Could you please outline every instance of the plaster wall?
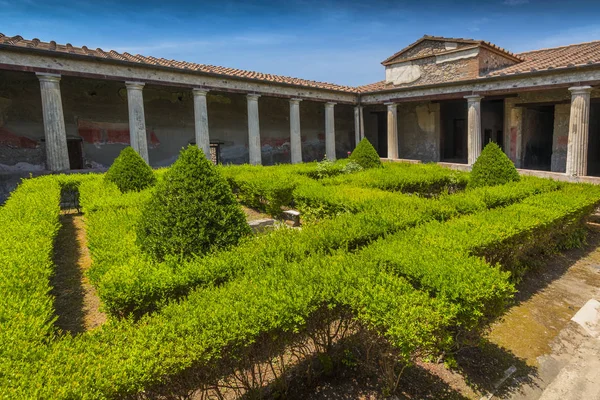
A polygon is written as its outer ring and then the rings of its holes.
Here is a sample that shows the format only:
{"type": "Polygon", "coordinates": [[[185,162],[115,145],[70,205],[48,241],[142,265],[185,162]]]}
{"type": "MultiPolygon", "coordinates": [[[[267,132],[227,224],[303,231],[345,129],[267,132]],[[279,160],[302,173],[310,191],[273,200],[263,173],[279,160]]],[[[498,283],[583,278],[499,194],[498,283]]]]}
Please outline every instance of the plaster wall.
{"type": "Polygon", "coordinates": [[[398,115],[399,157],[405,159],[410,159],[419,160],[425,162],[435,162],[440,160],[440,103],[416,103],[414,104],[406,103],[398,106],[398,115]]]}

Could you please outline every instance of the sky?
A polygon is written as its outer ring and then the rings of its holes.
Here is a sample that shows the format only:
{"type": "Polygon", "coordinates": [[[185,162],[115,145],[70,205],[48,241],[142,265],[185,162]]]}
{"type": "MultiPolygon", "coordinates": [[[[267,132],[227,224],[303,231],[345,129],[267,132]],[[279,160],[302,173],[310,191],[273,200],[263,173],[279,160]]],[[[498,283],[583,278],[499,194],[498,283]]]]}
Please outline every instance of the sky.
{"type": "Polygon", "coordinates": [[[514,52],[558,46],[600,39],[600,1],[479,0],[475,1],[429,0],[412,1],[368,0],[359,1],[311,0],[250,1],[236,0],[190,1],[167,0],[155,1],[75,0],[58,2],[51,0],[0,0],[0,32],[8,36],[20,35],[25,38],[99,48],[185,61],[216,65],[354,86],[384,80],[384,68],[379,62],[425,35],[471,38],[485,40],[514,52]]]}

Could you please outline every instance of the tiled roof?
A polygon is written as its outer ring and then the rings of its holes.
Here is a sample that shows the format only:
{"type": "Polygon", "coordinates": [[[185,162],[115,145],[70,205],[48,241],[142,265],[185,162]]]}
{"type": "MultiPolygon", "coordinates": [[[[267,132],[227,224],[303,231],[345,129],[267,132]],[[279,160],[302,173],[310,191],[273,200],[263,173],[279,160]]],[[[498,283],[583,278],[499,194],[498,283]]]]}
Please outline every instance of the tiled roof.
{"type": "Polygon", "coordinates": [[[113,50],[105,51],[99,48],[93,50],[85,46],[77,47],[67,44],[58,44],[54,41],[44,42],[37,39],[27,40],[20,36],[7,37],[0,32],[0,46],[12,46],[20,48],[28,48],[45,51],[74,55],[110,59],[125,62],[178,69],[218,75],[225,77],[258,80],[268,82],[312,88],[355,93],[358,91],[355,87],[277,75],[224,67],[178,61],[139,55],[133,55],[126,52],[120,53],[113,50]]]}
{"type": "MultiPolygon", "coordinates": [[[[494,50],[498,52],[503,53],[508,57],[514,59],[515,61],[519,61],[520,57],[511,52],[492,43],[487,41],[470,39],[462,38],[452,38],[436,36],[424,35],[424,36],[381,62],[384,66],[385,65],[400,55],[422,42],[427,40],[436,41],[453,42],[471,44],[479,46],[483,46],[494,50]]],[[[422,57],[428,57],[432,55],[427,55],[422,57]]]]}
{"type": "MultiPolygon", "coordinates": [[[[120,53],[113,50],[105,51],[99,48],[93,50],[85,46],[77,47],[68,44],[58,44],[54,41],[43,42],[38,39],[27,40],[19,36],[8,37],[0,33],[0,47],[15,47],[85,57],[93,57],[149,66],[157,66],[209,74],[230,78],[247,79],[303,87],[351,93],[367,93],[394,89],[394,85],[381,81],[366,85],[355,87],[257,72],[209,65],[178,61],[139,55],[132,55],[126,52],[120,53]]],[[[394,58],[408,49],[425,40],[439,40],[481,45],[494,49],[522,61],[510,66],[492,72],[479,79],[508,75],[523,74],[560,68],[567,68],[590,65],[600,65],[600,41],[596,41],[559,47],[514,54],[489,42],[471,39],[438,37],[425,35],[417,41],[390,57],[386,61],[394,58]]]]}
{"type": "Polygon", "coordinates": [[[525,73],[569,67],[574,67],[587,65],[600,64],[600,40],[584,43],[531,51],[518,54],[518,56],[525,61],[490,73],[489,76],[499,76],[513,74],[525,73]]]}

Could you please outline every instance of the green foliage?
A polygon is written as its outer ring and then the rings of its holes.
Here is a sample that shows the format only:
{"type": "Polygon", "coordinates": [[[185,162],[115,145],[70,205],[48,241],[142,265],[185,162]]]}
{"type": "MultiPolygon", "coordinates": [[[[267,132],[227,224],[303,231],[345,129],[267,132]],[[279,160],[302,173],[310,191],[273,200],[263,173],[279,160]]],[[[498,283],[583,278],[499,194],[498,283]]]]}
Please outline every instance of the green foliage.
{"type": "Polygon", "coordinates": [[[195,254],[203,254],[213,249],[237,244],[242,237],[249,234],[250,230],[243,213],[225,180],[197,147],[191,145],[181,151],[179,158],[164,175],[162,181],[158,184],[152,197],[143,209],[137,231],[139,247],[159,261],[170,255],[185,258],[195,254]]]}
{"type": "Polygon", "coordinates": [[[358,172],[363,170],[364,169],[361,165],[354,161],[349,161],[342,169],[342,173],[348,174],[358,172]]]}
{"type": "Polygon", "coordinates": [[[492,186],[505,184],[512,181],[519,181],[520,177],[513,163],[496,143],[490,142],[485,147],[473,165],[468,186],[471,188],[487,186],[492,186]]]}
{"type": "Polygon", "coordinates": [[[121,152],[104,176],[106,180],[115,183],[121,192],[140,191],[152,186],[156,184],[156,178],[152,169],[132,147],[126,147],[121,152]]]}
{"type": "Polygon", "coordinates": [[[359,164],[364,169],[380,167],[381,163],[380,157],[375,149],[371,144],[365,136],[359,143],[350,155],[349,159],[359,164]]]}

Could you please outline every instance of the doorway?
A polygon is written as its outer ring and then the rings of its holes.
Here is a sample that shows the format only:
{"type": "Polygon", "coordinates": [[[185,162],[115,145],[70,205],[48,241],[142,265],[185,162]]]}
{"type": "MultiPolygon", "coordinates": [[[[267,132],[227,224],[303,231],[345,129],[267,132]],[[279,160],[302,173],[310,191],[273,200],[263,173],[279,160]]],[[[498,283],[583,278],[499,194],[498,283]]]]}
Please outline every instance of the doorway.
{"type": "Polygon", "coordinates": [[[554,105],[549,106],[532,106],[524,109],[523,118],[523,132],[522,136],[523,144],[523,167],[527,169],[551,171],[551,163],[553,139],[554,123],[554,105]]]}
{"type": "Polygon", "coordinates": [[[445,162],[460,163],[467,163],[468,150],[467,147],[467,121],[468,115],[467,102],[463,100],[440,101],[440,134],[441,160],[445,162]]]}
{"type": "Polygon", "coordinates": [[[70,170],[83,169],[84,167],[83,153],[82,142],[82,138],[67,138],[67,147],[69,160],[70,170]]]}

